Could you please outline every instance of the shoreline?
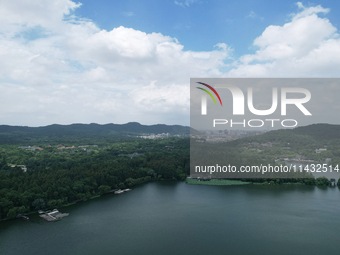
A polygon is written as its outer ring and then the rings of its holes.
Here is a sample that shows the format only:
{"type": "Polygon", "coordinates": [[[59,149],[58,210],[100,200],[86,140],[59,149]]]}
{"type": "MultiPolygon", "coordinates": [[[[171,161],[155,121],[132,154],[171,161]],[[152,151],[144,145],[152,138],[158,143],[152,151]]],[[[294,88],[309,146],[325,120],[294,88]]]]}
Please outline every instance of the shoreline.
{"type": "MultiPolygon", "coordinates": [[[[289,185],[297,185],[308,186],[307,184],[299,182],[295,183],[293,182],[281,183],[259,182],[260,183],[254,182],[247,182],[239,180],[222,179],[200,180],[189,178],[188,177],[184,180],[170,180],[177,182],[184,182],[189,185],[195,185],[218,186],[232,186],[255,185],[272,186],[289,185]]],[[[79,200],[62,205],[58,206],[58,208],[66,208],[78,204],[84,203],[88,201],[96,199],[110,195],[120,195],[115,193],[111,190],[110,191],[101,195],[97,194],[85,200],[79,200]]],[[[28,216],[34,215],[38,215],[38,209],[37,211],[33,211],[22,214],[28,216]]],[[[17,220],[20,218],[6,218],[0,220],[2,222],[13,220],[17,220]]],[[[310,185],[310,186],[322,188],[330,188],[327,186],[310,185]]],[[[151,181],[148,181],[135,186],[143,185],[151,181]]],[[[154,180],[153,182],[160,182],[166,180],[154,180]]],[[[333,187],[336,188],[338,187],[333,187]]]]}
{"type": "Polygon", "coordinates": [[[253,183],[249,182],[246,182],[238,180],[217,179],[203,180],[187,178],[186,181],[185,179],[186,184],[193,185],[198,185],[217,186],[229,186],[244,185],[248,185],[253,183]]]}

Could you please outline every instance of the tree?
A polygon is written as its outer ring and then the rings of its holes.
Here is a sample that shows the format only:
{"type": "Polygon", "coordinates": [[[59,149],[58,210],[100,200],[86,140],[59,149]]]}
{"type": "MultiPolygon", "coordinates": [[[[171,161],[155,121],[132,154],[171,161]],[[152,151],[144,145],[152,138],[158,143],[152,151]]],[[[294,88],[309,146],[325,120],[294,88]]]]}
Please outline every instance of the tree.
{"type": "Polygon", "coordinates": [[[9,209],[13,207],[13,203],[6,198],[2,197],[1,199],[0,197],[0,219],[4,218],[6,217],[9,210],[9,209]]]}
{"type": "Polygon", "coordinates": [[[100,194],[102,195],[106,193],[110,192],[111,188],[110,186],[106,185],[100,185],[98,189],[100,194]]]}
{"type": "Polygon", "coordinates": [[[315,185],[316,183],[316,182],[315,178],[304,178],[303,181],[304,184],[309,185],[315,185]]]}
{"type": "Polygon", "coordinates": [[[45,209],[46,206],[45,201],[44,199],[40,198],[36,199],[32,202],[32,205],[33,209],[38,210],[45,209]]]}
{"type": "Polygon", "coordinates": [[[9,210],[7,214],[7,217],[10,218],[16,218],[14,217],[18,216],[18,214],[24,213],[26,210],[25,206],[21,206],[19,207],[14,207],[9,210]]]}
{"type": "Polygon", "coordinates": [[[319,186],[328,186],[330,185],[330,181],[325,177],[318,177],[316,180],[316,185],[319,186]]]}

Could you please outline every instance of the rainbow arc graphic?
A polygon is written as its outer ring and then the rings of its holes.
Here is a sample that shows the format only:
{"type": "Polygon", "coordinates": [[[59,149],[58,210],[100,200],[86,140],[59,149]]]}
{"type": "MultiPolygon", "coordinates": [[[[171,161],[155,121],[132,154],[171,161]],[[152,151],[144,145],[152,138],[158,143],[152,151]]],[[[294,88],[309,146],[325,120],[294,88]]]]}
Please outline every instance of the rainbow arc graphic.
{"type": "MultiPolygon", "coordinates": [[[[217,104],[217,99],[221,107],[223,104],[221,98],[219,94],[211,85],[201,82],[196,82],[199,84],[204,86],[206,87],[196,87],[196,88],[201,90],[208,94],[212,100],[214,104],[217,104]]],[[[202,115],[206,115],[207,113],[207,106],[206,97],[202,97],[201,109],[201,113],[202,115]]]]}

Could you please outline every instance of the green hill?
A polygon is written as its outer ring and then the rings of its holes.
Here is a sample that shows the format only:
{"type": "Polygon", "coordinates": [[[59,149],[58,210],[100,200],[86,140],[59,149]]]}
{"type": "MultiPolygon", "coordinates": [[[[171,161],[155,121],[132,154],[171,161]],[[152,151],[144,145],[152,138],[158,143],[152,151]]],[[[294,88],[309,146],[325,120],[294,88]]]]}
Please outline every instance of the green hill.
{"type": "Polygon", "coordinates": [[[12,126],[4,125],[0,125],[0,144],[26,144],[34,142],[49,141],[61,142],[72,141],[80,141],[87,142],[94,139],[98,141],[105,140],[115,140],[123,136],[134,136],[148,134],[164,134],[185,136],[189,135],[190,128],[188,127],[177,125],[166,125],[162,124],[152,125],[142,125],[136,122],[131,122],[124,124],[108,124],[102,125],[93,123],[89,124],[82,124],[60,125],[56,124],[47,126],[39,127],[12,126]]]}

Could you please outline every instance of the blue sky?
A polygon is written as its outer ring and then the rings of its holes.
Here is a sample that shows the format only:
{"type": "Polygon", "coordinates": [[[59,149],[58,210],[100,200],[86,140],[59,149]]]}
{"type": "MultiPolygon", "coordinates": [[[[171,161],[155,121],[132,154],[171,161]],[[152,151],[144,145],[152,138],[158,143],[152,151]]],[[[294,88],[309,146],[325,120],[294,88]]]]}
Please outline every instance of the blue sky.
{"type": "MultiPolygon", "coordinates": [[[[100,27],[109,30],[119,26],[129,27],[149,33],[158,32],[178,39],[181,44],[187,49],[200,51],[211,50],[215,44],[222,42],[226,43],[234,49],[235,57],[252,52],[255,50],[252,44],[254,39],[261,34],[264,29],[270,25],[280,25],[289,20],[290,14],[298,12],[297,1],[288,0],[282,1],[258,0],[208,0],[143,0],[117,0],[113,1],[103,0],[81,0],[82,6],[75,12],[79,16],[93,20],[100,27]]],[[[333,24],[339,27],[340,11],[340,2],[335,0],[324,0],[313,2],[303,2],[306,7],[319,4],[332,10],[326,16],[333,24]]]]}
{"type": "Polygon", "coordinates": [[[55,0],[51,1],[41,0],[24,1],[20,0],[2,0],[0,7],[0,124],[38,126],[56,123],[64,124],[77,123],[122,123],[137,121],[143,124],[153,124],[157,123],[189,125],[190,77],[339,77],[340,55],[340,1],[330,0],[321,0],[310,2],[256,0],[117,0],[113,1],[105,0],[55,0]]]}

